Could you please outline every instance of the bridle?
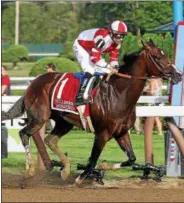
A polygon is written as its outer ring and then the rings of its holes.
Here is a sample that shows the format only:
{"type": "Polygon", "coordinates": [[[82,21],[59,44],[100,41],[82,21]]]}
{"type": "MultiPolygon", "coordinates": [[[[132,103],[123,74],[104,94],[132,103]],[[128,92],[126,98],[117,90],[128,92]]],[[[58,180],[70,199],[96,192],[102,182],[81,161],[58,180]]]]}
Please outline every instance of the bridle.
{"type": "MultiPolygon", "coordinates": [[[[155,61],[153,58],[153,57],[150,52],[147,52],[146,57],[147,57],[148,65],[148,71],[150,75],[150,68],[149,61],[150,63],[149,58],[152,62],[160,72],[162,72],[159,66],[155,61]]],[[[155,57],[156,57],[156,56],[155,55],[155,57]]]]}
{"type": "MultiPolygon", "coordinates": [[[[160,62],[161,61],[157,62],[155,61],[160,59],[161,58],[155,55],[154,56],[149,53],[148,51],[147,56],[148,57],[149,57],[154,65],[155,65],[158,70],[160,71],[161,75],[160,77],[163,77],[163,75],[166,79],[166,77],[169,78],[170,77],[170,73],[164,72],[161,70],[165,68],[162,66],[166,66],[164,65],[160,62]],[[156,58],[154,60],[153,56],[154,57],[156,58]]],[[[172,65],[173,64],[169,63],[166,68],[167,70],[167,67],[172,65]]],[[[149,70],[149,65],[148,66],[148,72],[149,70]]],[[[149,59],[148,62],[149,63],[149,59]]]]}
{"type": "Polygon", "coordinates": [[[161,68],[160,69],[161,63],[160,66],[158,64],[154,59],[150,52],[144,49],[145,50],[142,50],[146,52],[146,56],[148,65],[148,71],[149,75],[151,75],[150,66],[150,60],[153,62],[156,67],[162,74],[162,75],[158,77],[159,76],[135,76],[127,74],[118,73],[118,72],[116,73],[111,74],[113,73],[111,73],[108,75],[106,80],[108,81],[111,76],[112,75],[116,75],[123,78],[134,79],[142,79],[140,80],[155,79],[160,78],[163,74],[161,68]]]}

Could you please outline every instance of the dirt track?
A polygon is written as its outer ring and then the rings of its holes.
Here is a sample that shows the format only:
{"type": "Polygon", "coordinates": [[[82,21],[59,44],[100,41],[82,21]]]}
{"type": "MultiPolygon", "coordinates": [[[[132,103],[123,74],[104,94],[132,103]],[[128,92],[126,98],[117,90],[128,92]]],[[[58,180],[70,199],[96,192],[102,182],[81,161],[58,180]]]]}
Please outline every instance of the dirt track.
{"type": "Polygon", "coordinates": [[[2,201],[5,202],[68,202],[184,202],[184,179],[163,179],[163,182],[159,183],[150,180],[147,182],[143,181],[138,178],[134,178],[118,180],[105,180],[105,185],[103,186],[92,183],[88,183],[84,184],[82,188],[78,188],[77,186],[73,184],[75,177],[71,177],[67,182],[61,180],[56,173],[42,173],[37,174],[34,178],[29,179],[23,182],[23,175],[17,174],[2,174],[2,201]],[[24,182],[25,189],[20,189],[24,182]]]}

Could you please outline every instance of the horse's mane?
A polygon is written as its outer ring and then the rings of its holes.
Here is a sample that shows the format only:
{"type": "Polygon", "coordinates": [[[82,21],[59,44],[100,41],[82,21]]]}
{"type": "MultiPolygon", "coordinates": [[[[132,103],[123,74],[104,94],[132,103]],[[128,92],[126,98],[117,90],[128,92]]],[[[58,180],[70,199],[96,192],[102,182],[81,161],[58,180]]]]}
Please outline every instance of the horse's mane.
{"type": "Polygon", "coordinates": [[[125,54],[122,60],[123,62],[123,64],[119,66],[119,72],[123,73],[124,72],[129,72],[130,68],[131,70],[132,65],[139,56],[139,55],[142,50],[141,48],[139,51],[129,54],[125,54]]]}

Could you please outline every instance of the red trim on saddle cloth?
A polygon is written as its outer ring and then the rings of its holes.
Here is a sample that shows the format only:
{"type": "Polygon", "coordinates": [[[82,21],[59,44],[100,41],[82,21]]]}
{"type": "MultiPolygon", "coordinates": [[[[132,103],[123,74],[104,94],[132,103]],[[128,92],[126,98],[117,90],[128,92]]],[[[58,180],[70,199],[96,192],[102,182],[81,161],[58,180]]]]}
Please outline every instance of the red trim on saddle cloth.
{"type": "MultiPolygon", "coordinates": [[[[74,105],[74,103],[78,90],[80,83],[79,79],[75,78],[73,73],[64,73],[57,83],[55,87],[54,88],[51,100],[51,108],[55,110],[67,112],[75,114],[79,114],[77,109],[74,105]]],[[[84,115],[85,116],[90,116],[89,104],[87,104],[85,108],[84,115]]],[[[96,93],[96,87],[95,89],[91,91],[91,96],[94,97],[96,93]]]]}

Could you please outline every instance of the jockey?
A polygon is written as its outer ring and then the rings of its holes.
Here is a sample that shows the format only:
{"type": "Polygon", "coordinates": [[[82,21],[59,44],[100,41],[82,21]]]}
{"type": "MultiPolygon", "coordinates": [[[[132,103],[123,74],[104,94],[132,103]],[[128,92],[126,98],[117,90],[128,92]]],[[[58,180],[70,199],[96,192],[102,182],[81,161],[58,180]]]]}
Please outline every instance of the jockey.
{"type": "Polygon", "coordinates": [[[80,88],[77,96],[75,102],[76,106],[91,102],[87,97],[89,97],[89,91],[86,90],[91,89],[90,84],[90,80],[95,73],[96,72],[103,74],[108,74],[111,72],[117,72],[118,62],[118,56],[121,45],[122,40],[127,33],[127,27],[125,23],[121,21],[117,20],[110,24],[110,26],[106,29],[102,29],[102,28],[86,30],[79,34],[78,38],[75,41],[73,47],[74,52],[78,61],[79,62],[84,73],[84,76],[81,82],[80,88]],[[110,61],[109,65],[102,57],[102,54],[106,54],[108,52],[110,61]],[[83,94],[87,92],[87,96],[83,96],[86,94],[83,94]]]}

